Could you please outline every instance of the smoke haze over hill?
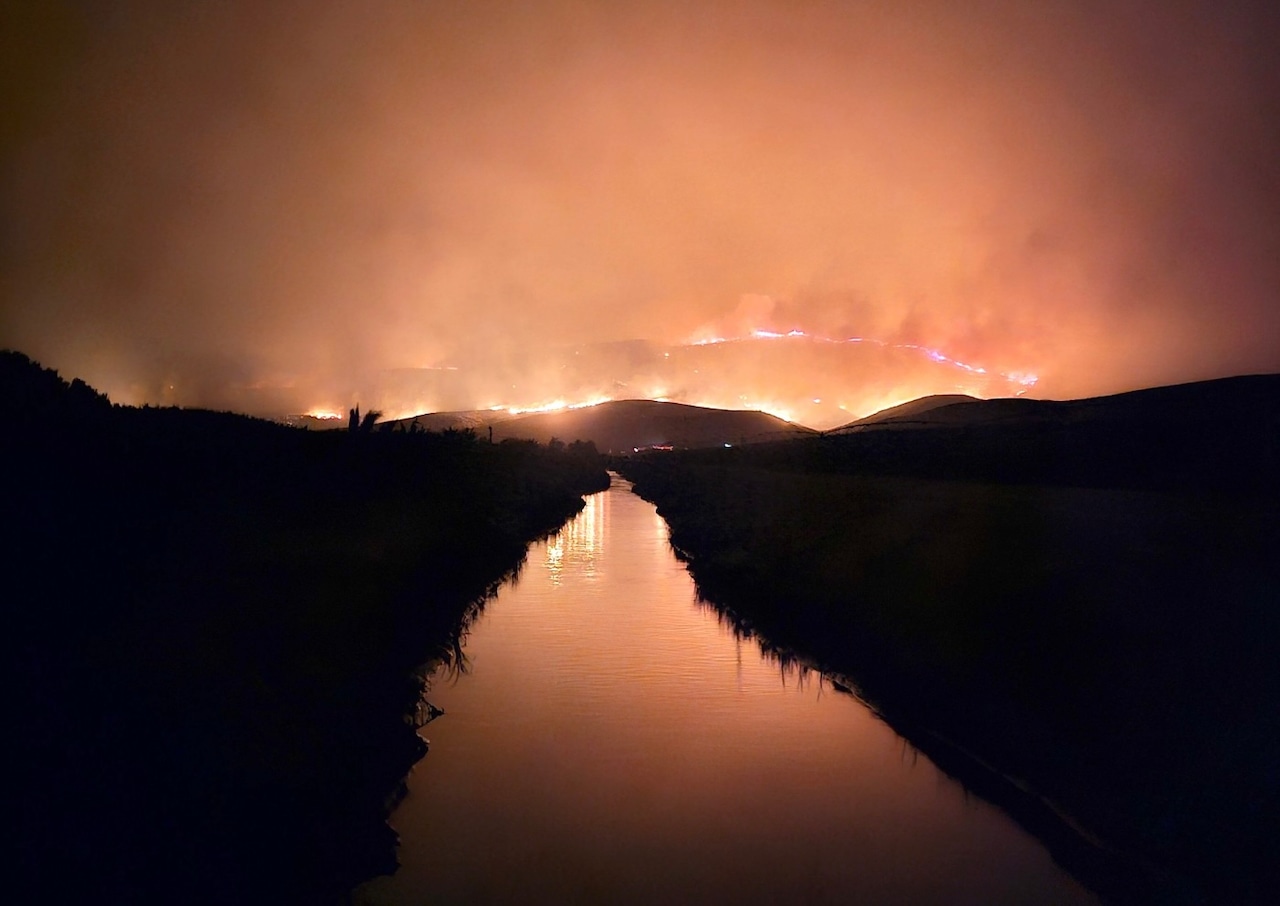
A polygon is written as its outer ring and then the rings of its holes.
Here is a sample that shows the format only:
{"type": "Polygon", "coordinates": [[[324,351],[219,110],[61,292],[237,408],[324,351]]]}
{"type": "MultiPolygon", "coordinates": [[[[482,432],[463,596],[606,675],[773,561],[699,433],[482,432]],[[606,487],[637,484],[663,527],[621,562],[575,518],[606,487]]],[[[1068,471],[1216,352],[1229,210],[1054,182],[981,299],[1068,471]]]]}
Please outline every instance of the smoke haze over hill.
{"type": "Polygon", "coordinates": [[[125,401],[282,411],[370,402],[395,408],[533,407],[600,396],[662,395],[690,402],[770,406],[804,422],[804,399],[836,400],[828,425],[924,394],[1079,396],[1248,371],[1280,370],[1280,178],[1276,15],[1266,3],[849,2],[689,4],[311,2],[194,4],[128,1],[13,3],[5,14],[4,132],[0,135],[0,345],[16,347],[125,401]],[[688,360],[664,395],[642,386],[653,369],[610,354],[577,386],[563,380],[565,355],[634,339],[688,360]],[[860,354],[764,351],[752,332],[792,332],[873,344],[860,354]],[[437,371],[455,399],[390,398],[386,388],[437,371]],[[688,344],[716,338],[744,338],[716,354],[688,344]]]}

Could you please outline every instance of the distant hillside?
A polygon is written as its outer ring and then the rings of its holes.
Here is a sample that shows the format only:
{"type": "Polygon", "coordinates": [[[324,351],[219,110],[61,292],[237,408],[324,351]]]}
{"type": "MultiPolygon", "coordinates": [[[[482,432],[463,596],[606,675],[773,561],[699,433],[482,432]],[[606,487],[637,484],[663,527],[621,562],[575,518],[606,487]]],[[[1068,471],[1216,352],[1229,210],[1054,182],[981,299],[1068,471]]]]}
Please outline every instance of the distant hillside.
{"type": "Polygon", "coordinates": [[[816,432],[763,412],[716,409],[677,403],[645,400],[619,400],[587,407],[512,416],[501,410],[489,410],[431,413],[389,423],[395,427],[415,424],[428,431],[472,429],[481,435],[492,427],[494,440],[529,439],[544,443],[554,438],[568,443],[577,440],[592,441],[601,452],[625,453],[656,446],[694,448],[767,442],[813,436],[816,432]]]}
{"type": "Polygon", "coordinates": [[[426,431],[465,430],[473,430],[479,433],[483,431],[490,425],[512,417],[504,411],[478,410],[427,413],[389,423],[408,426],[414,424],[426,431]]]}
{"type": "Polygon", "coordinates": [[[957,402],[798,440],[757,444],[743,450],[722,451],[739,463],[803,472],[874,473],[989,482],[1118,488],[1226,490],[1275,493],[1280,487],[1280,375],[1251,375],[1169,386],[1072,401],[1052,401],[1017,398],[957,402]]]}
{"type": "Polygon", "coordinates": [[[899,419],[910,419],[934,409],[958,403],[981,402],[977,398],[964,394],[938,394],[924,397],[884,409],[834,429],[833,432],[841,432],[863,425],[876,424],[899,419]]]}
{"type": "Polygon", "coordinates": [[[712,409],[677,403],[642,400],[626,400],[609,402],[590,407],[519,416],[494,425],[494,439],[515,438],[532,439],[545,443],[554,437],[564,441],[589,440],[601,451],[618,453],[664,445],[687,448],[735,445],[811,436],[816,432],[762,412],[712,409]]]}
{"type": "Polygon", "coordinates": [[[873,415],[836,430],[847,431],[911,428],[954,428],[1005,425],[1076,426],[1113,424],[1134,427],[1140,425],[1207,429],[1227,421],[1240,426],[1256,419],[1274,419],[1280,387],[1280,375],[1249,375],[1151,388],[1098,397],[1064,401],[1011,398],[980,400],[964,397],[927,397],[873,415]]]}

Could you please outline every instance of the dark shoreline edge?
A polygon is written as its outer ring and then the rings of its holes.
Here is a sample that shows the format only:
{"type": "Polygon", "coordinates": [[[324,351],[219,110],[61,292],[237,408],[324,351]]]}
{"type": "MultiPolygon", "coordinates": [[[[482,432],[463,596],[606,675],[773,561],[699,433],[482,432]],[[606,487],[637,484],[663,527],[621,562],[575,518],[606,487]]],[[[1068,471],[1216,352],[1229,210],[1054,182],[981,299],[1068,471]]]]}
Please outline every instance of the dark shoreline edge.
{"type": "Polygon", "coordinates": [[[839,677],[914,745],[968,785],[1001,804],[1051,847],[1056,860],[1106,900],[1118,902],[1272,902],[1280,886],[1273,845],[1280,833],[1280,688],[1273,665],[1280,654],[1277,477],[1280,472],[1280,377],[1261,375],[1065,404],[1027,403],[1033,419],[1006,418],[1007,400],[991,406],[999,419],[963,418],[957,428],[895,429],[721,451],[678,451],[614,460],[637,494],[656,504],[704,599],[769,647],[839,677]]]}
{"type": "Polygon", "coordinates": [[[424,753],[414,720],[429,662],[455,657],[467,624],[499,584],[519,569],[529,543],[554,531],[583,507],[582,495],[608,486],[602,460],[589,445],[489,444],[466,432],[310,432],[228,413],[115,406],[80,381],[69,383],[17,353],[0,355],[0,456],[11,467],[4,512],[5,658],[17,694],[13,716],[15,871],[8,881],[10,896],[33,901],[116,903],[183,902],[339,903],[363,880],[394,869],[396,839],[385,820],[408,770],[424,753]]]}
{"type": "MultiPolygon", "coordinates": [[[[912,721],[910,703],[898,702],[888,705],[866,693],[859,679],[812,658],[801,650],[777,644],[763,631],[739,615],[728,605],[719,603],[698,586],[699,601],[709,607],[741,638],[753,641],[770,658],[788,670],[820,674],[836,692],[856,699],[906,742],[969,792],[998,807],[1043,845],[1058,865],[1105,902],[1132,903],[1188,904],[1202,902],[1198,896],[1191,895],[1166,871],[1135,853],[1122,851],[1096,837],[1045,797],[959,743],[927,725],[912,721]]],[[[688,556],[673,547],[679,559],[688,564],[688,556]]]]}

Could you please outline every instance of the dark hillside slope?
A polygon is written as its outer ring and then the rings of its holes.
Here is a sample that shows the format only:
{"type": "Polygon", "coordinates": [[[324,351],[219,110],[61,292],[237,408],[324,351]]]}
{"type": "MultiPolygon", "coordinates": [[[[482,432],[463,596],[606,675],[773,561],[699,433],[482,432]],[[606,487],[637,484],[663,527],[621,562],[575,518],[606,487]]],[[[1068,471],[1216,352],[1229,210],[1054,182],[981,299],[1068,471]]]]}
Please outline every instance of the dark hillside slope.
{"type": "Polygon", "coordinates": [[[726,410],[653,400],[618,400],[577,408],[517,415],[485,410],[426,414],[389,423],[397,429],[410,429],[415,425],[428,430],[472,430],[484,436],[491,429],[494,440],[521,439],[547,443],[554,439],[567,443],[577,441],[593,443],[600,451],[622,454],[657,446],[696,448],[765,442],[816,435],[814,431],[760,411],[726,410]]]}
{"type": "Polygon", "coordinates": [[[802,471],[893,474],[935,478],[1091,487],[1123,487],[1141,489],[1280,489],[1280,474],[1273,467],[1280,455],[1280,374],[1221,379],[1076,401],[1043,401],[1018,398],[950,404],[902,419],[895,419],[795,443],[772,444],[734,454],[738,461],[802,471]]]}
{"type": "Polygon", "coordinates": [[[494,426],[494,437],[530,438],[545,443],[554,437],[564,441],[578,440],[591,441],[604,452],[629,452],[636,448],[666,445],[683,448],[719,447],[812,435],[812,431],[762,412],[713,409],[676,403],[644,400],[622,400],[576,409],[519,416],[494,426]]]}
{"type": "Polygon", "coordinates": [[[10,713],[11,797],[19,871],[7,888],[16,900],[59,902],[334,902],[355,884],[394,865],[393,838],[383,819],[402,777],[422,752],[412,722],[421,688],[418,666],[449,654],[472,606],[521,560],[528,541],[555,528],[582,506],[580,495],[608,484],[599,460],[584,449],[557,452],[529,443],[490,445],[467,435],[307,431],[225,413],[117,407],[79,382],[69,384],[14,352],[0,355],[0,458],[6,463],[3,564],[4,657],[18,698],[10,713]]]}
{"type": "Polygon", "coordinates": [[[386,423],[395,429],[403,425],[406,430],[414,428],[429,431],[442,431],[449,430],[462,431],[469,430],[483,434],[488,426],[509,417],[506,413],[487,410],[466,410],[464,411],[429,413],[386,423]]]}
{"type": "Polygon", "coordinates": [[[841,433],[858,427],[898,420],[911,419],[923,413],[942,407],[965,402],[980,402],[977,398],[964,394],[945,394],[927,396],[881,410],[833,429],[829,433],[841,433]]]}

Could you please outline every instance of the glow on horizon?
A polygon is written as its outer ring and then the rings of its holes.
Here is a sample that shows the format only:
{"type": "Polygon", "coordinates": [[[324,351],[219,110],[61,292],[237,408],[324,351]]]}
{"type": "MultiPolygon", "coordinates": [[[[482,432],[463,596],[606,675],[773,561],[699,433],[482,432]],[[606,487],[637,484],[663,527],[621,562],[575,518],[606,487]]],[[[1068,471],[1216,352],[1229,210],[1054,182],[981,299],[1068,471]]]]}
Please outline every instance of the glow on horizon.
{"type": "MultiPolygon", "coordinates": [[[[806,422],[804,416],[793,407],[779,402],[739,395],[736,400],[702,396],[677,399],[664,395],[621,397],[594,395],[578,401],[561,399],[535,406],[498,405],[485,407],[477,411],[499,413],[512,418],[525,415],[544,414],[591,408],[610,402],[635,401],[650,401],[726,411],[761,412],[795,425],[817,431],[829,430],[840,425],[819,428],[806,422]]],[[[920,397],[891,396],[879,398],[876,403],[854,409],[842,404],[834,408],[848,414],[850,422],[914,400],[920,397]]],[[[385,414],[381,421],[395,421],[434,414],[432,410],[406,409],[385,414]]],[[[324,421],[337,421],[346,417],[335,411],[321,408],[312,408],[305,412],[305,416],[324,421]]],[[[822,399],[812,399],[811,404],[822,404],[822,399]]]]}
{"type": "MultiPolygon", "coordinates": [[[[512,417],[586,408],[620,399],[650,400],[726,410],[763,412],[789,422],[823,431],[931,393],[962,393],[973,396],[986,396],[974,380],[1002,379],[1013,395],[1024,395],[1040,378],[1032,371],[1001,372],[960,360],[938,349],[917,343],[897,343],[864,336],[834,337],[795,328],[783,331],[756,327],[740,335],[700,335],[669,347],[673,349],[729,344],[744,344],[791,341],[829,345],[864,345],[887,350],[902,350],[944,367],[937,372],[972,376],[972,380],[946,378],[921,381],[910,387],[885,387],[877,394],[868,386],[832,386],[829,374],[825,385],[813,385],[809,391],[788,395],[752,380],[735,387],[674,390],[669,376],[653,374],[628,386],[615,383],[617,393],[600,392],[601,381],[567,393],[562,387],[557,394],[522,393],[513,386],[507,399],[490,400],[475,409],[512,417]]],[[[437,412],[423,397],[411,402],[384,398],[371,407],[383,410],[385,420],[397,420],[437,412]]],[[[306,414],[319,418],[341,418],[341,406],[316,406],[306,414]]],[[[660,362],[670,362],[670,352],[664,351],[660,362]]],[[[437,370],[459,371],[454,366],[437,370]]]]}
{"type": "Polygon", "coordinates": [[[888,349],[899,349],[917,352],[937,363],[949,365],[972,374],[984,376],[992,374],[1017,384],[1024,388],[1019,395],[1039,382],[1038,374],[1030,371],[990,372],[985,367],[973,365],[954,358],[935,348],[916,343],[892,343],[875,338],[858,336],[843,338],[836,338],[807,332],[798,328],[783,332],[757,328],[745,335],[728,337],[722,336],[701,337],[688,340],[680,346],[701,346],[753,340],[803,339],[826,344],[868,344],[888,349]]]}
{"type": "Polygon", "coordinates": [[[872,4],[760,0],[723,4],[452,4],[395,3],[375,17],[357,3],[291,4],[288,17],[248,0],[224,0],[210,16],[167,15],[164,0],[132,0],[104,26],[92,3],[26,4],[57,11],[22,23],[13,84],[21,110],[4,142],[0,219],[20,241],[0,243],[2,343],[126,402],[274,414],[370,407],[397,414],[572,404],[594,393],[628,397],[662,380],[672,398],[754,396],[810,417],[813,396],[858,412],[874,398],[955,392],[1077,398],[1234,374],[1280,371],[1275,143],[1280,120],[1280,5],[1255,3],[1042,3],[1028,16],[1025,2],[872,4]],[[724,372],[671,373],[660,363],[699,358],[678,341],[710,349],[724,372]]]}

